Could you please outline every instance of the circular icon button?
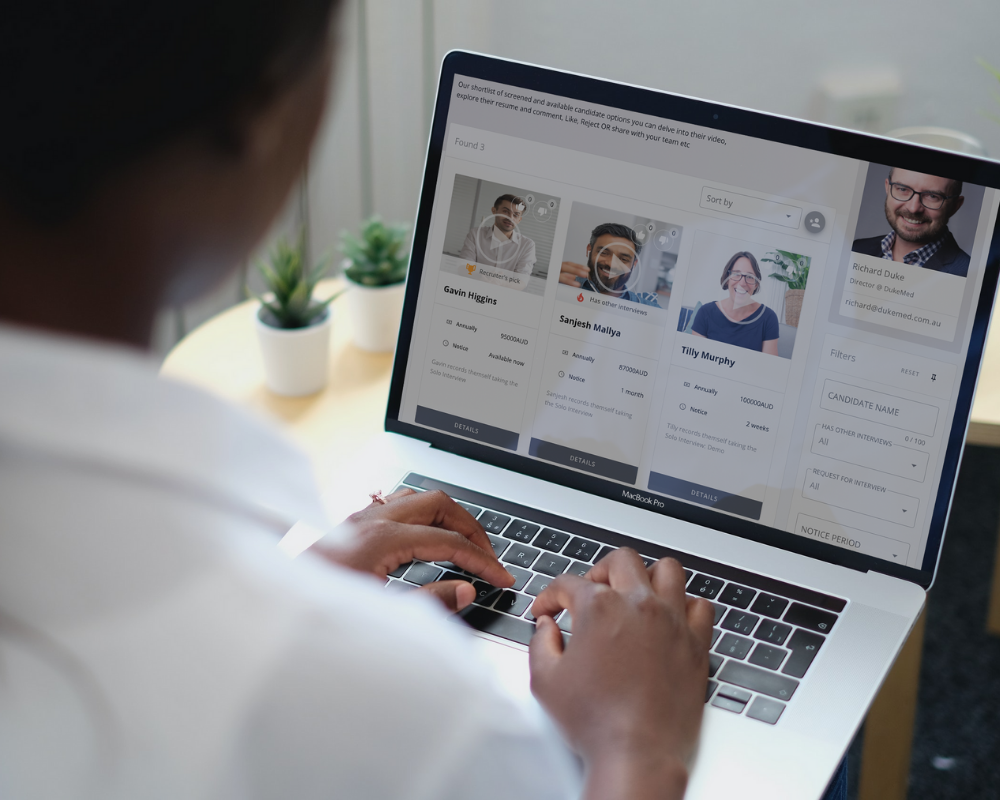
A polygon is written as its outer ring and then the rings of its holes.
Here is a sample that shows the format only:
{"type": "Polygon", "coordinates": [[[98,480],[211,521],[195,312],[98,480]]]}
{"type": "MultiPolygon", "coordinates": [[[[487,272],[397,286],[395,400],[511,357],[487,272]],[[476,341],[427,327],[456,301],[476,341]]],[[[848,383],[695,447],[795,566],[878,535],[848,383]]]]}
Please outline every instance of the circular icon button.
{"type": "Polygon", "coordinates": [[[804,225],[805,229],[809,232],[819,234],[825,227],[825,218],[823,214],[817,211],[811,211],[806,215],[804,225]]]}
{"type": "Polygon", "coordinates": [[[660,229],[653,235],[653,244],[661,251],[666,252],[670,250],[672,245],[676,244],[678,232],[677,229],[660,229]]]}
{"type": "Polygon", "coordinates": [[[533,206],[535,202],[535,196],[532,194],[527,194],[524,199],[527,206],[533,206]]]}

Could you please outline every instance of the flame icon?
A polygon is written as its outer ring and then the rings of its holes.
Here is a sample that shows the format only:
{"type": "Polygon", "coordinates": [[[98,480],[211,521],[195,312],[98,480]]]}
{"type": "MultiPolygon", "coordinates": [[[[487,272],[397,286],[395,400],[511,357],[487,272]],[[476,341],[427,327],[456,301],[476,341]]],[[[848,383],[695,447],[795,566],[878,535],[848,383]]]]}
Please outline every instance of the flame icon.
{"type": "Polygon", "coordinates": [[[475,270],[476,269],[476,265],[468,263],[467,262],[466,267],[467,271],[470,276],[475,270]]]}
{"type": "Polygon", "coordinates": [[[584,298],[582,291],[578,296],[577,298],[578,302],[583,302],[584,298]]]}

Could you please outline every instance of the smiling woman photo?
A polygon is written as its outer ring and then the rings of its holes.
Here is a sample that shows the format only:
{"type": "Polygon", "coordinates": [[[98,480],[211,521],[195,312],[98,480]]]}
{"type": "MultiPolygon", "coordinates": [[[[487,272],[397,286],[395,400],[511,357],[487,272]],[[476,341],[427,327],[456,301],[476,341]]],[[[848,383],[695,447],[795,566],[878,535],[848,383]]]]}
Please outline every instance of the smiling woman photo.
{"type": "Polygon", "coordinates": [[[779,323],[775,312],[752,298],[760,291],[762,276],[756,259],[749,251],[740,251],[733,255],[725,265],[720,282],[722,289],[728,290],[728,297],[720,301],[709,303],[701,307],[695,316],[691,331],[694,335],[778,356],[779,323]]]}

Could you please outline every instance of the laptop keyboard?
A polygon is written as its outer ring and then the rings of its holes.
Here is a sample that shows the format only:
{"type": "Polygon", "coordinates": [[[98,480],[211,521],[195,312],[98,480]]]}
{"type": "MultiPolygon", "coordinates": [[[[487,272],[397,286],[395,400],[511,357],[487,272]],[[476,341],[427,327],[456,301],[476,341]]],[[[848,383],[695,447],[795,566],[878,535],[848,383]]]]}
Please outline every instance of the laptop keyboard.
{"type": "MultiPolygon", "coordinates": [[[[448,562],[425,563],[417,560],[393,570],[387,581],[386,590],[405,591],[439,580],[470,580],[477,592],[475,602],[459,614],[472,628],[527,647],[536,627],[529,609],[535,597],[561,573],[584,575],[595,563],[622,545],[635,548],[648,566],[666,555],[676,558],[684,567],[687,594],[711,600],[715,613],[706,704],[768,724],[777,723],[846,606],[845,600],[601,529],[412,474],[401,485],[418,490],[443,489],[476,518],[485,529],[497,556],[516,580],[511,589],[498,589],[448,562]]],[[[572,624],[567,611],[556,618],[567,642],[572,635],[572,624]]]]}

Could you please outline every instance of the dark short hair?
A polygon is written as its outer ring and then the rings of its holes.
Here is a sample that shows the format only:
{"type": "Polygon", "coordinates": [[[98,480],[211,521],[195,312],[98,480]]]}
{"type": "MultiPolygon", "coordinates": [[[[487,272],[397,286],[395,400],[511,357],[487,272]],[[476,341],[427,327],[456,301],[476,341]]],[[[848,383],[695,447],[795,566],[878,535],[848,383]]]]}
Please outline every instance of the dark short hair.
{"type": "MultiPolygon", "coordinates": [[[[961,195],[963,190],[963,182],[959,180],[950,179],[950,187],[949,191],[953,198],[961,195]]],[[[890,182],[892,182],[893,173],[895,168],[893,166],[890,170],[888,177],[890,182]]],[[[952,198],[950,198],[945,202],[950,202],[952,198]]]]}
{"type": "Polygon", "coordinates": [[[497,198],[493,205],[493,208],[499,207],[500,203],[505,201],[510,203],[513,208],[519,205],[526,206],[524,199],[518,196],[511,194],[503,194],[497,198]]]}
{"type": "Polygon", "coordinates": [[[237,113],[241,106],[262,102],[296,79],[319,56],[337,0],[102,0],[31,0],[5,4],[0,32],[0,75],[4,75],[3,122],[0,126],[0,199],[16,212],[41,224],[65,222],[81,209],[98,187],[131,164],[182,136],[201,133],[222,152],[239,152],[237,113]]]}
{"type": "Polygon", "coordinates": [[[758,281],[758,285],[756,289],[752,294],[759,292],[762,284],[762,275],[756,259],[749,251],[740,251],[733,255],[726,264],[722,273],[721,284],[723,289],[728,290],[729,276],[736,262],[742,258],[746,258],[751,264],[753,270],[758,281]]]}
{"type": "Polygon", "coordinates": [[[639,241],[634,230],[626,225],[615,223],[604,223],[595,227],[591,233],[590,246],[592,251],[598,238],[602,236],[608,235],[629,240],[632,244],[635,250],[636,256],[640,254],[642,249],[642,245],[639,241]]]}

